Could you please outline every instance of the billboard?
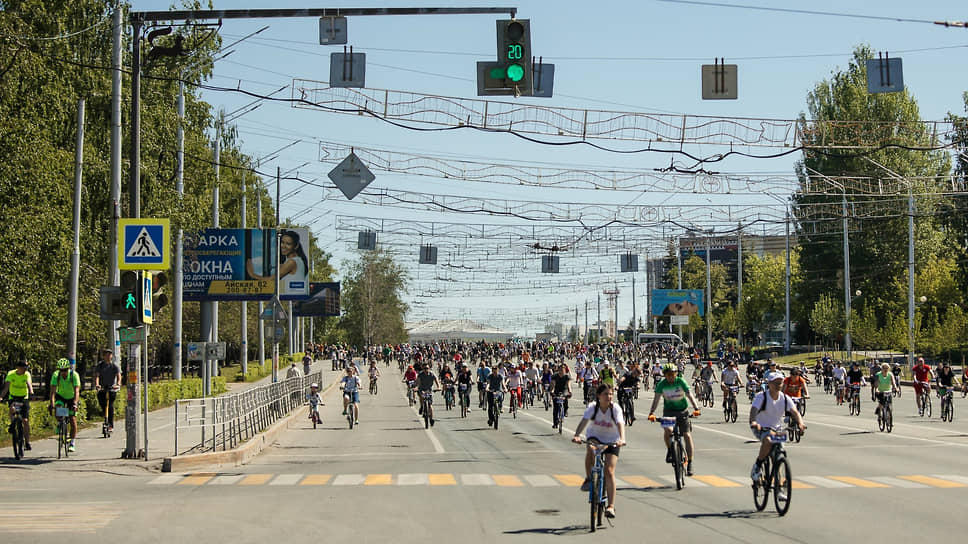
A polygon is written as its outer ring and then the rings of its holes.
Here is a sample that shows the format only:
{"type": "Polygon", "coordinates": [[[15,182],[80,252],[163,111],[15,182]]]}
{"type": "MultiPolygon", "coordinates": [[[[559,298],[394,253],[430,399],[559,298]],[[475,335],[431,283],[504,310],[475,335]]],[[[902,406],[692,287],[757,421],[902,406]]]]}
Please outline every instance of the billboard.
{"type": "Polygon", "coordinates": [[[275,292],[275,277],[278,269],[282,275],[280,279],[280,298],[284,300],[301,300],[309,297],[309,283],[308,228],[282,229],[279,263],[275,263],[276,247],[276,229],[229,229],[209,228],[193,234],[186,233],[183,257],[183,279],[184,299],[201,301],[220,300],[270,300],[275,292]]]}
{"type": "Polygon", "coordinates": [[[310,298],[301,301],[295,302],[293,308],[293,313],[295,317],[334,316],[340,316],[340,282],[310,282],[310,298]]]}
{"type": "Polygon", "coordinates": [[[653,315],[680,315],[685,316],[693,314],[704,315],[704,292],[700,289],[652,289],[652,302],[651,306],[653,315]]]}

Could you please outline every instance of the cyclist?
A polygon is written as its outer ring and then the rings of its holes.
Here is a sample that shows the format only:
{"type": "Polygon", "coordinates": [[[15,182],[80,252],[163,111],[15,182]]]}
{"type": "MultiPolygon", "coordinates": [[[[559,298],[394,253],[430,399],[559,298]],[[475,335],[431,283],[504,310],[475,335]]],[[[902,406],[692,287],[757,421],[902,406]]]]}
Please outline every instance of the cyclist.
{"type": "Polygon", "coordinates": [[[538,386],[540,375],[540,371],[534,366],[534,362],[529,362],[524,372],[528,389],[533,390],[536,398],[540,390],[538,386]]]}
{"type": "Polygon", "coordinates": [[[709,387],[711,392],[713,383],[718,383],[718,379],[715,375],[715,371],[712,365],[712,361],[707,361],[706,365],[695,369],[693,375],[693,379],[699,378],[705,386],[709,387]]]}
{"type": "Polygon", "coordinates": [[[921,397],[925,387],[930,388],[930,384],[935,378],[934,374],[930,367],[926,365],[923,358],[919,357],[916,364],[913,368],[916,405],[920,414],[923,410],[921,397]]]}
{"type": "Polygon", "coordinates": [[[62,358],[57,361],[56,370],[50,382],[51,388],[49,410],[53,411],[58,402],[68,408],[70,423],[70,442],[68,448],[71,452],[75,451],[75,444],[77,428],[76,417],[77,403],[79,398],[80,378],[78,374],[70,368],[70,363],[66,358],[62,358]]]}
{"type": "Polygon", "coordinates": [[[961,380],[962,384],[962,388],[961,388],[963,395],[963,399],[968,393],[968,365],[964,365],[963,372],[961,380]]]}
{"type": "Polygon", "coordinates": [[[359,390],[361,386],[359,377],[354,372],[352,366],[348,366],[345,370],[346,374],[340,381],[340,387],[343,392],[343,405],[344,407],[342,415],[347,415],[347,409],[351,403],[355,409],[354,421],[355,425],[359,423],[359,390]]]}
{"type": "Polygon", "coordinates": [[[370,383],[371,390],[381,375],[380,371],[377,366],[377,362],[375,358],[371,358],[369,367],[368,372],[370,383]]]}
{"type": "Polygon", "coordinates": [[[479,407],[483,410],[486,398],[485,391],[488,378],[492,371],[488,363],[482,360],[479,364],[477,371],[477,379],[479,395],[479,407]]]}
{"type": "Polygon", "coordinates": [[[565,365],[558,365],[558,372],[551,376],[550,381],[551,392],[553,396],[566,396],[566,401],[564,404],[564,410],[563,417],[567,417],[568,411],[568,403],[567,399],[570,399],[572,395],[571,386],[571,376],[567,373],[565,365]]]}
{"type": "Polygon", "coordinates": [[[316,411],[318,407],[325,405],[322,401],[321,396],[319,392],[319,387],[317,383],[312,383],[310,387],[310,391],[307,397],[309,403],[311,408],[310,412],[309,417],[312,418],[312,411],[316,411]]]}
{"type": "Polygon", "coordinates": [[[522,398],[522,390],[525,383],[524,375],[519,368],[512,366],[508,369],[506,376],[508,390],[516,395],[515,398],[519,407],[523,407],[522,398]]]}
{"type": "Polygon", "coordinates": [[[791,370],[791,375],[783,380],[781,391],[787,396],[794,400],[795,403],[799,402],[801,398],[806,399],[810,398],[806,380],[798,367],[791,370]]]}
{"type": "MultiPolygon", "coordinates": [[[[572,441],[578,444],[582,443],[581,434],[587,427],[586,440],[595,439],[604,444],[612,444],[603,452],[605,484],[608,501],[605,512],[606,517],[615,518],[614,504],[616,492],[615,471],[620,448],[625,444],[625,434],[624,417],[620,406],[614,403],[612,387],[602,382],[596,390],[596,401],[589,404],[584,413],[572,441]]],[[[586,477],[581,487],[582,491],[589,492],[591,471],[594,458],[594,450],[589,446],[586,450],[585,465],[586,477]]]]}
{"type": "Polygon", "coordinates": [[[768,438],[770,433],[782,427],[784,416],[788,415],[794,418],[801,432],[805,431],[806,427],[791,398],[781,391],[784,379],[783,375],[777,371],[767,374],[768,391],[757,393],[751,405],[749,420],[751,429],[754,435],[760,442],[760,448],[755,462],[751,471],[751,480],[758,481],[761,475],[762,464],[771,451],[772,445],[768,438]]]}
{"type": "Polygon", "coordinates": [[[880,371],[875,374],[872,378],[872,383],[875,390],[875,395],[878,405],[875,411],[875,415],[880,414],[881,406],[887,403],[893,393],[899,386],[895,376],[890,370],[890,365],[886,363],[882,363],[880,367],[880,371]]]}
{"type": "Polygon", "coordinates": [[[486,396],[488,420],[488,426],[492,424],[497,414],[494,413],[494,405],[497,404],[497,410],[502,411],[501,405],[503,398],[503,393],[507,391],[506,381],[504,377],[500,372],[492,371],[488,376],[486,382],[486,396]]]}
{"type": "Polygon", "coordinates": [[[606,360],[604,361],[600,370],[599,371],[599,379],[601,383],[609,386],[614,388],[615,384],[616,374],[615,370],[612,368],[610,362],[606,360]]]}
{"type": "MultiPolygon", "coordinates": [[[[423,392],[431,395],[428,402],[430,413],[429,415],[431,427],[435,424],[434,415],[432,404],[433,401],[432,396],[433,389],[440,389],[440,383],[436,375],[432,374],[430,364],[424,364],[422,372],[418,374],[416,378],[418,395],[419,400],[423,398],[423,392]]],[[[422,401],[417,414],[422,415],[422,401]]]]}
{"type": "MultiPolygon", "coordinates": [[[[11,406],[15,402],[22,403],[21,412],[24,436],[24,450],[31,450],[29,439],[30,435],[29,426],[29,398],[34,392],[31,375],[28,369],[28,364],[26,358],[21,358],[17,363],[16,368],[8,372],[0,391],[0,397],[8,402],[11,406]]],[[[12,427],[7,431],[12,432],[12,427]]],[[[11,407],[11,417],[13,412],[11,407]]]]}
{"type": "Polygon", "coordinates": [[[471,387],[473,384],[473,376],[469,368],[466,364],[462,363],[459,366],[456,380],[458,385],[458,393],[460,393],[460,388],[463,387],[468,401],[467,411],[470,411],[469,402],[471,387]]]}
{"type": "MultiPolygon", "coordinates": [[[[639,374],[636,368],[635,370],[626,373],[621,379],[618,386],[618,401],[620,406],[624,406],[623,402],[625,401],[625,391],[628,390],[632,392],[628,394],[634,395],[639,386],[639,374]]],[[[630,415],[629,421],[633,422],[635,418],[634,413],[630,415]]]]}
{"type": "MultiPolygon", "coordinates": [[[[663,418],[685,419],[684,426],[680,429],[685,441],[687,460],[687,475],[691,476],[693,472],[693,443],[691,435],[691,424],[687,421],[689,403],[694,407],[693,416],[700,415],[698,404],[685,380],[678,376],[676,365],[668,363],[663,366],[664,378],[655,384],[655,393],[648,417],[651,422],[656,420],[654,413],[660,399],[663,399],[663,418]]],[[[664,441],[667,448],[666,462],[671,464],[674,460],[674,455],[670,445],[672,429],[667,427],[664,431],[664,441]]]]}
{"type": "Polygon", "coordinates": [[[953,391],[957,383],[956,377],[951,368],[949,363],[945,362],[943,365],[942,369],[937,378],[938,392],[939,396],[944,396],[949,391],[953,391]]]}
{"type": "Polygon", "coordinates": [[[831,372],[831,378],[833,381],[835,391],[838,391],[837,398],[837,404],[839,405],[843,403],[844,398],[844,388],[841,386],[845,383],[846,373],[840,361],[837,361],[831,372]]]}
{"type": "Polygon", "coordinates": [[[109,431],[113,431],[114,415],[114,406],[117,395],[120,388],[121,378],[121,370],[119,366],[113,362],[113,351],[109,349],[105,348],[101,350],[102,359],[95,369],[95,388],[97,391],[97,399],[100,407],[105,416],[105,421],[108,426],[109,431]]]}
{"type": "Polygon", "coordinates": [[[726,399],[729,393],[729,389],[731,386],[742,387],[743,385],[737,367],[736,361],[730,361],[729,366],[721,372],[721,388],[723,392],[723,408],[726,408],[726,399]]]}
{"type": "Polygon", "coordinates": [[[303,374],[307,376],[311,373],[311,365],[313,360],[310,349],[307,350],[302,359],[303,367],[303,374]]]}

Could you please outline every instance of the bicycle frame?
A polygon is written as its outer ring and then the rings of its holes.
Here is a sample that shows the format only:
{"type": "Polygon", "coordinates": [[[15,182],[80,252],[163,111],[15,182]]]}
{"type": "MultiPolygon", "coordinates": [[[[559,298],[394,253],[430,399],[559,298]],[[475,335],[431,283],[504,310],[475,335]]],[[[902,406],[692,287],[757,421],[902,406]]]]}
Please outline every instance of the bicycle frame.
{"type": "Polygon", "coordinates": [[[604,451],[612,444],[605,444],[601,443],[595,439],[588,440],[588,446],[592,448],[594,452],[594,459],[590,476],[591,478],[591,484],[589,487],[589,501],[591,513],[590,527],[590,531],[594,532],[598,525],[602,525],[602,518],[604,510],[608,500],[604,478],[604,451]]]}

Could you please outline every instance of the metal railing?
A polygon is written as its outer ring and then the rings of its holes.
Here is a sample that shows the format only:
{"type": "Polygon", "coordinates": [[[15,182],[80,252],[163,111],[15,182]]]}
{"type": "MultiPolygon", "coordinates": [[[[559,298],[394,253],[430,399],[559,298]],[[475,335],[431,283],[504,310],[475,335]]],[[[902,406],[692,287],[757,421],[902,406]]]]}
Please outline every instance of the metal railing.
{"type": "Polygon", "coordinates": [[[179,455],[232,449],[261,432],[305,402],[311,383],[322,383],[323,373],[319,371],[306,376],[289,378],[278,382],[255,387],[238,393],[213,397],[177,400],[175,404],[175,420],[174,455],[179,455]]]}

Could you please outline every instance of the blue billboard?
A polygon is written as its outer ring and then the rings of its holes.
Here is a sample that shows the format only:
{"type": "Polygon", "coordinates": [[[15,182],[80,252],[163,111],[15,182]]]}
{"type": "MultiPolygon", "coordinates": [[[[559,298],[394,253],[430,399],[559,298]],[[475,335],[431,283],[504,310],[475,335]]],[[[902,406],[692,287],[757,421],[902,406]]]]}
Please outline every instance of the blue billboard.
{"type": "Polygon", "coordinates": [[[704,291],[700,289],[652,289],[652,302],[651,306],[653,315],[689,315],[696,314],[704,316],[704,291]]]}
{"type": "Polygon", "coordinates": [[[270,300],[275,293],[276,273],[280,273],[280,298],[284,300],[301,300],[309,297],[308,228],[282,229],[278,253],[276,251],[276,229],[223,229],[209,228],[196,233],[186,233],[183,256],[183,279],[184,299],[202,301],[225,300],[270,300]]]}

